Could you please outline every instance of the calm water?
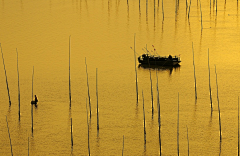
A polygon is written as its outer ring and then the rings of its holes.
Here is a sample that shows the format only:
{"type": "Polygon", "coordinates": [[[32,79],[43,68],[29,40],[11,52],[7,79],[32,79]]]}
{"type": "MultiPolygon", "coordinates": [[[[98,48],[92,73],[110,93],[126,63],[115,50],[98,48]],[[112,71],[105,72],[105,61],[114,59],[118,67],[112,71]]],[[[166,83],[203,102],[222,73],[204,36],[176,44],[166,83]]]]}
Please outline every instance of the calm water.
{"type": "Polygon", "coordinates": [[[180,1],[176,8],[175,0],[163,1],[164,15],[164,21],[162,15],[162,2],[151,0],[141,2],[132,0],[126,1],[115,0],[87,1],[83,0],[67,1],[52,0],[46,1],[30,1],[22,0],[16,1],[10,0],[6,1],[2,0],[0,4],[0,41],[5,61],[12,105],[9,107],[5,76],[3,65],[0,69],[0,104],[0,155],[11,155],[11,151],[6,120],[7,115],[13,151],[13,155],[27,155],[29,150],[29,155],[88,155],[88,136],[86,102],[88,94],[85,57],[87,61],[90,94],[92,107],[92,116],[89,122],[89,134],[91,155],[121,155],[124,135],[124,155],[159,155],[156,78],[157,72],[160,92],[162,155],[177,155],[177,140],[178,96],[179,92],[179,150],[181,155],[188,155],[187,133],[189,138],[189,151],[191,155],[236,155],[238,143],[238,106],[240,65],[239,61],[240,37],[238,4],[236,0],[225,1],[219,0],[216,5],[208,0],[200,2],[192,1],[188,20],[186,8],[186,1],[180,1]],[[134,54],[134,34],[136,34],[136,49],[137,55],[144,53],[143,47],[154,53],[154,47],[159,55],[181,55],[181,67],[170,69],[137,67],[139,94],[139,103],[137,103],[136,96],[134,54]],[[33,119],[34,130],[32,134],[31,104],[32,94],[32,73],[34,65],[34,92],[39,98],[38,108],[33,107],[34,121],[33,119]],[[215,65],[217,70],[219,101],[221,111],[222,133],[222,143],[219,142],[219,130],[215,65]],[[16,47],[19,54],[20,88],[21,100],[21,117],[19,122],[18,113],[18,84],[16,47]],[[213,112],[211,113],[209,94],[208,55],[208,47],[210,55],[211,80],[213,103],[213,112]],[[97,132],[96,95],[96,68],[98,68],[98,96],[100,123],[100,130],[97,132]],[[69,108],[69,38],[70,34],[71,64],[71,79],[72,104],[69,108]],[[144,145],[142,93],[143,91],[146,119],[146,145],[144,145]],[[196,70],[197,94],[198,98],[195,104],[195,94],[192,43],[194,51],[196,70]],[[151,72],[154,102],[154,114],[152,119],[150,71],[151,72]],[[73,148],[71,148],[71,117],[73,125],[73,148]],[[202,12],[202,29],[201,31],[201,10],[202,12]]]}

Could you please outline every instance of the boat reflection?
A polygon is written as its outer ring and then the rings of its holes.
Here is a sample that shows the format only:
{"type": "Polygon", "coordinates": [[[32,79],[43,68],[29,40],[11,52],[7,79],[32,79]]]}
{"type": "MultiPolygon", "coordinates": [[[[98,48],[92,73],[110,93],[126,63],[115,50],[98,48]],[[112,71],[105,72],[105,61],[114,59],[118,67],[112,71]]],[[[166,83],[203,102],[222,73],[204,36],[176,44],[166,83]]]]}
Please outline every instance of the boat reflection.
{"type": "Polygon", "coordinates": [[[139,63],[138,68],[148,69],[152,69],[160,71],[169,71],[170,76],[171,75],[173,70],[175,71],[179,71],[181,66],[182,65],[170,66],[164,66],[152,65],[140,64],[139,63]]]}

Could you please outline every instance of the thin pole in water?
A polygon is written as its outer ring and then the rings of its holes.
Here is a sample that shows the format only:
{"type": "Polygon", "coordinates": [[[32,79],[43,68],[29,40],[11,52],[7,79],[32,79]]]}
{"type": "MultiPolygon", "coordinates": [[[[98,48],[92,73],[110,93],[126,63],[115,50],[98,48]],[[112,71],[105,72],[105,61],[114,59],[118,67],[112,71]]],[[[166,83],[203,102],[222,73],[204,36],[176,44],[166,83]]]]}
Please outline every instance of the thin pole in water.
{"type": "MultiPolygon", "coordinates": [[[[33,104],[31,104],[31,109],[32,123],[32,135],[33,133],[33,104]]],[[[33,65],[33,69],[32,80],[32,102],[33,100],[33,88],[34,74],[34,67],[33,65]]]]}
{"type": "Polygon", "coordinates": [[[145,119],[145,115],[144,102],[144,95],[142,90],[143,105],[143,116],[144,130],[144,147],[146,144],[146,130],[145,119]]]}
{"type": "Polygon", "coordinates": [[[88,114],[87,101],[87,97],[86,99],[86,109],[87,115],[87,119],[88,133],[88,150],[89,156],[90,156],[90,146],[89,133],[89,127],[88,114]]]}
{"type": "Polygon", "coordinates": [[[99,130],[99,115],[98,102],[98,87],[97,78],[98,72],[98,68],[96,68],[96,90],[97,104],[97,130],[99,130]]]}
{"type": "Polygon", "coordinates": [[[89,106],[90,111],[89,109],[90,113],[90,120],[91,118],[91,103],[90,94],[89,87],[88,74],[87,67],[86,56],[85,58],[86,72],[87,78],[87,82],[88,92],[89,106]]]}
{"type": "Polygon", "coordinates": [[[6,115],[6,119],[8,131],[10,143],[11,149],[11,155],[13,156],[13,154],[12,147],[10,134],[8,124],[7,117],[6,115]]]}
{"type": "Polygon", "coordinates": [[[5,66],[3,54],[2,50],[1,43],[0,44],[1,50],[3,63],[5,73],[6,83],[8,93],[9,101],[9,106],[11,106],[11,102],[9,89],[8,84],[7,75],[5,66]]]}
{"type": "Polygon", "coordinates": [[[179,150],[179,92],[178,94],[178,114],[177,127],[177,146],[178,156],[180,155],[179,150]]]}
{"type": "Polygon", "coordinates": [[[238,156],[239,156],[239,95],[238,97],[238,156]]]}
{"type": "Polygon", "coordinates": [[[20,120],[20,87],[19,76],[19,72],[18,59],[18,52],[16,47],[17,59],[17,67],[18,81],[18,95],[19,109],[19,113],[18,111],[19,117],[19,122],[20,120]]]}
{"type": "Polygon", "coordinates": [[[208,50],[208,63],[209,77],[209,87],[210,101],[211,107],[211,111],[213,111],[212,102],[212,94],[211,90],[210,77],[210,69],[209,56],[209,47],[208,50]]]}
{"type": "Polygon", "coordinates": [[[71,120],[71,145],[73,149],[73,131],[72,128],[73,130],[72,121],[72,117],[71,120]]]}
{"type": "Polygon", "coordinates": [[[153,119],[154,111],[153,99],[153,95],[152,82],[151,73],[151,69],[149,69],[150,75],[151,89],[151,94],[152,108],[152,117],[153,119]]]}
{"type": "Polygon", "coordinates": [[[159,128],[158,126],[159,134],[159,144],[160,150],[159,148],[160,156],[161,156],[161,124],[160,109],[160,105],[159,92],[158,83],[158,79],[157,70],[156,70],[157,84],[157,98],[158,112],[158,124],[159,128]]]}
{"type": "Polygon", "coordinates": [[[219,101],[218,90],[218,85],[217,78],[216,65],[215,66],[216,82],[217,92],[218,109],[219,119],[219,124],[220,138],[220,143],[222,141],[222,137],[221,126],[221,120],[220,107],[219,101]]]}
{"type": "Polygon", "coordinates": [[[193,63],[194,71],[194,75],[195,89],[195,103],[197,99],[197,91],[196,78],[195,68],[194,55],[194,51],[193,44],[192,42],[192,46],[193,58],[193,63]]]}
{"type": "Polygon", "coordinates": [[[69,37],[69,95],[70,109],[71,107],[71,83],[70,70],[70,42],[71,34],[69,37]]]}
{"type": "Polygon", "coordinates": [[[136,82],[136,90],[137,102],[138,104],[138,86],[137,75],[136,62],[136,56],[135,43],[136,34],[134,34],[134,56],[135,64],[135,68],[136,82]]]}
{"type": "Polygon", "coordinates": [[[123,156],[124,150],[124,134],[123,137],[123,143],[122,152],[122,156],[123,156]]]}
{"type": "Polygon", "coordinates": [[[187,135],[188,147],[188,156],[189,156],[189,141],[188,130],[188,126],[186,126],[187,130],[187,135]]]}

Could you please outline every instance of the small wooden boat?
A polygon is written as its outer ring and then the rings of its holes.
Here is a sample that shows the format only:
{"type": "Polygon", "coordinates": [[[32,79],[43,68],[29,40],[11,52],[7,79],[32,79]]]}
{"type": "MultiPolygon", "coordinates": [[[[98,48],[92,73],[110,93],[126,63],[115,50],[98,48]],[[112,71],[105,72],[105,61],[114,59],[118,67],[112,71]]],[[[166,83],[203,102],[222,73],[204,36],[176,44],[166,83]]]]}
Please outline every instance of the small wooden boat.
{"type": "Polygon", "coordinates": [[[170,54],[167,58],[167,56],[158,56],[146,54],[142,54],[142,55],[138,57],[138,62],[141,64],[151,65],[166,66],[174,66],[179,65],[180,61],[181,63],[180,57],[176,56],[172,57],[170,54]]]}
{"type": "Polygon", "coordinates": [[[35,106],[38,102],[38,100],[34,100],[36,101],[31,101],[31,104],[35,104],[35,106]]]}

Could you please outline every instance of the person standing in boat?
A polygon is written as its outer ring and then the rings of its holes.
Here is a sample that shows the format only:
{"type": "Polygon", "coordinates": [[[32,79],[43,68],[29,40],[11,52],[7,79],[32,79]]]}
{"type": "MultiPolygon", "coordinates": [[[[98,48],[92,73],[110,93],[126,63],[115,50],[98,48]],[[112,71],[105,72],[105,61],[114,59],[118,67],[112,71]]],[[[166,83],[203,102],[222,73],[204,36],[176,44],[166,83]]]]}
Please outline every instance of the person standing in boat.
{"type": "Polygon", "coordinates": [[[39,102],[38,101],[38,99],[36,95],[35,96],[35,103],[39,102]]]}

